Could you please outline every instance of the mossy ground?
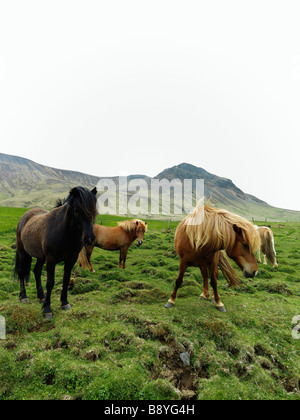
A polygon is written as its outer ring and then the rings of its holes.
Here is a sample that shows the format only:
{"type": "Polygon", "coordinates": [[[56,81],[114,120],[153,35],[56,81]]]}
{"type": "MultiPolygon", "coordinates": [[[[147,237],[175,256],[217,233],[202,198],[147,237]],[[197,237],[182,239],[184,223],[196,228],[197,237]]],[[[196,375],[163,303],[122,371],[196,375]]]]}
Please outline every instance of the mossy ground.
{"type": "MultiPolygon", "coordinates": [[[[240,288],[235,290],[230,289],[220,273],[219,292],[227,310],[226,314],[218,312],[212,303],[197,300],[201,290],[200,270],[189,268],[174,309],[163,308],[172,291],[177,274],[179,261],[174,249],[173,241],[176,223],[172,222],[170,231],[165,221],[149,221],[144,244],[139,249],[135,244],[129,251],[126,270],[118,269],[118,252],[106,252],[96,248],[92,260],[96,273],[90,273],[75,266],[73,273],[75,282],[68,296],[73,309],[67,312],[61,311],[59,303],[63,266],[57,266],[53,301],[54,319],[45,322],[36,295],[33,275],[27,289],[31,304],[25,305],[18,302],[19,285],[12,277],[15,248],[15,232],[17,223],[24,210],[0,208],[0,315],[5,316],[7,331],[6,339],[0,341],[0,399],[151,399],[299,399],[299,382],[300,372],[299,351],[300,341],[292,337],[292,318],[300,313],[299,301],[300,291],[300,224],[272,224],[278,255],[279,268],[275,270],[270,266],[259,265],[260,273],[253,281],[244,280],[240,288]],[[181,352],[190,354],[190,365],[185,365],[180,358],[181,352]]],[[[117,218],[102,216],[103,225],[116,225],[117,218]]],[[[42,279],[45,285],[46,277],[45,272],[42,279]]]]}

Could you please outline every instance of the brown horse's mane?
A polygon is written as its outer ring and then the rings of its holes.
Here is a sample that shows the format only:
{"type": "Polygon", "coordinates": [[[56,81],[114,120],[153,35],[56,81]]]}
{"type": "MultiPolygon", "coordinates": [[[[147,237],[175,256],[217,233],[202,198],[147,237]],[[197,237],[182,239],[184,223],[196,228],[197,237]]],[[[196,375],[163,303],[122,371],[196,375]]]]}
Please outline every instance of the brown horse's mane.
{"type": "Polygon", "coordinates": [[[229,250],[233,248],[236,240],[236,233],[233,227],[235,225],[242,230],[243,243],[249,246],[250,252],[253,253],[260,247],[260,240],[254,225],[244,218],[238,215],[231,213],[226,210],[212,207],[206,203],[205,207],[198,205],[192,213],[187,216],[179,226],[178,229],[184,229],[191,244],[196,250],[206,246],[212,249],[224,249],[229,250]]]}
{"type": "Polygon", "coordinates": [[[134,220],[129,220],[121,222],[118,222],[118,226],[124,230],[124,231],[129,233],[135,231],[138,225],[141,225],[142,228],[146,233],[147,229],[147,224],[141,220],[137,219],[132,219],[134,220]]]}

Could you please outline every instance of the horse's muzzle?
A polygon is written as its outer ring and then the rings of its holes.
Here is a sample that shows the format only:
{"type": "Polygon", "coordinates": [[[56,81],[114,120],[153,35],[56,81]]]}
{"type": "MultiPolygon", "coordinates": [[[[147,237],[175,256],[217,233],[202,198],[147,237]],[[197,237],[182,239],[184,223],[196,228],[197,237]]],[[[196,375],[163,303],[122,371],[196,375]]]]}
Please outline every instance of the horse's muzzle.
{"type": "Polygon", "coordinates": [[[143,243],[143,241],[138,241],[138,246],[141,246],[143,243]]]}
{"type": "Polygon", "coordinates": [[[250,273],[245,270],[244,269],[244,273],[243,273],[245,278],[254,278],[258,273],[258,271],[254,271],[251,273],[250,273]]]}

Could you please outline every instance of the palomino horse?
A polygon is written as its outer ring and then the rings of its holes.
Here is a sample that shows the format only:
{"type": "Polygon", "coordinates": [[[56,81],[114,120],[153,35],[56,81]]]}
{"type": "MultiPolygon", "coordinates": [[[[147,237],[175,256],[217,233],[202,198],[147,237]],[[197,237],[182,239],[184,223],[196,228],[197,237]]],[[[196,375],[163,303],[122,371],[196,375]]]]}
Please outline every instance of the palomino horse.
{"type": "Polygon", "coordinates": [[[147,231],[147,223],[144,222],[138,219],[128,220],[130,221],[119,222],[117,227],[108,227],[97,225],[94,226],[94,231],[96,238],[92,245],[83,248],[79,255],[79,265],[83,268],[88,268],[91,272],[95,272],[91,264],[91,256],[95,246],[105,250],[115,251],[120,249],[119,266],[120,269],[123,263],[123,269],[125,269],[125,265],[128,249],[137,238],[138,242],[138,246],[142,245],[145,232],[147,231]]]}
{"type": "Polygon", "coordinates": [[[267,265],[267,260],[272,264],[274,268],[278,268],[278,264],[276,258],[276,254],[273,233],[271,229],[267,227],[259,227],[255,226],[258,232],[260,237],[261,245],[258,251],[258,262],[262,263],[261,259],[261,255],[260,252],[261,250],[264,256],[264,264],[267,265]]]}
{"type": "Polygon", "coordinates": [[[211,277],[211,284],[217,309],[222,312],[226,312],[217,290],[218,266],[220,267],[230,285],[234,286],[238,284],[238,280],[225,254],[220,250],[226,250],[227,255],[234,260],[241,269],[246,278],[252,278],[256,276],[258,268],[256,259],[254,253],[259,247],[260,242],[258,233],[252,224],[243,218],[227,211],[211,207],[207,205],[203,206],[199,203],[196,209],[181,222],[178,227],[175,236],[175,247],[180,259],[180,269],[174,290],[166,306],[168,308],[173,306],[177,297],[178,288],[181,286],[186,269],[191,266],[200,268],[203,278],[204,289],[199,299],[207,299],[209,296],[208,278],[211,277]]]}
{"type": "Polygon", "coordinates": [[[96,205],[96,187],[92,192],[82,187],[78,187],[71,190],[68,198],[56,208],[50,212],[40,209],[30,210],[21,218],[17,228],[17,246],[15,272],[18,276],[20,281],[20,302],[28,303],[25,286],[29,279],[32,261],[32,257],[37,258],[37,262],[34,269],[38,298],[43,304],[43,312],[46,319],[52,319],[52,311],[50,305],[51,293],[54,286],[56,264],[63,261],[65,264],[64,268],[63,287],[61,295],[61,301],[62,309],[67,310],[71,308],[67,299],[67,293],[71,272],[80,251],[84,245],[93,243],[95,239],[93,225],[97,214],[96,205]],[[45,297],[41,282],[42,269],[45,262],[47,269],[47,292],[45,297]]]}

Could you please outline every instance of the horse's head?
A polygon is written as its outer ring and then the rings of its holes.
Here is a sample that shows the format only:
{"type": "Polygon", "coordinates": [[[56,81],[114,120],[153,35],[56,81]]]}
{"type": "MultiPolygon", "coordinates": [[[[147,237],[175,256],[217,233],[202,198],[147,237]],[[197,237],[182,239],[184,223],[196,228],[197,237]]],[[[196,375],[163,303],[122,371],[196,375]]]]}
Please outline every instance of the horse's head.
{"type": "Polygon", "coordinates": [[[97,214],[96,203],[96,199],[97,189],[95,188],[91,191],[85,188],[81,187],[76,187],[71,190],[68,199],[66,200],[70,206],[73,210],[74,219],[74,223],[82,232],[84,245],[91,245],[95,240],[95,236],[93,228],[97,214]]]}
{"type": "Polygon", "coordinates": [[[233,227],[236,236],[234,244],[230,249],[227,249],[227,253],[229,257],[233,259],[241,269],[243,273],[246,278],[254,278],[258,273],[258,267],[256,258],[254,254],[258,248],[260,243],[259,236],[253,227],[250,232],[247,232],[243,229],[234,224],[233,227]]]}
{"type": "Polygon", "coordinates": [[[136,234],[138,242],[138,246],[141,246],[143,243],[144,235],[147,230],[147,223],[144,222],[140,220],[136,220],[136,234]]]}

